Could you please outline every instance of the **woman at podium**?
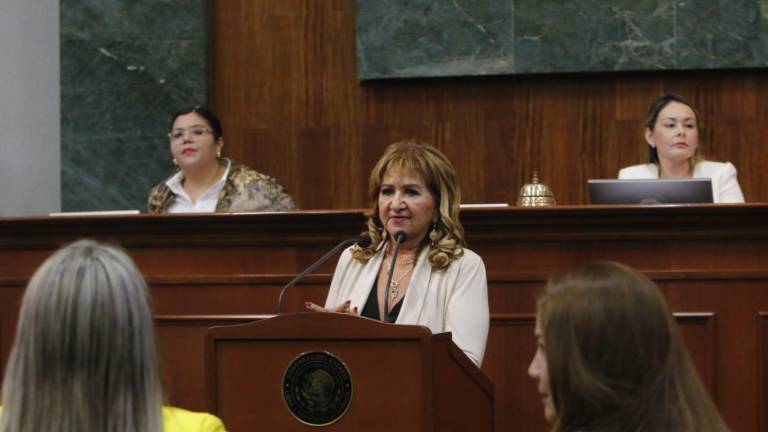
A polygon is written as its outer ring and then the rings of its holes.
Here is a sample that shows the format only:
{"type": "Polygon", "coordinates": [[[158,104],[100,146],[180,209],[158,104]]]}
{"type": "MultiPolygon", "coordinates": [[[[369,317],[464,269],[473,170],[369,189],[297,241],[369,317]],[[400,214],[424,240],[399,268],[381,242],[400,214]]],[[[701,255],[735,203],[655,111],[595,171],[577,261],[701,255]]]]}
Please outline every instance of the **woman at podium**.
{"type": "Polygon", "coordinates": [[[242,165],[233,164],[230,159],[222,157],[221,152],[224,144],[223,131],[218,118],[211,111],[199,106],[179,110],[173,117],[169,134],[170,148],[174,164],[179,168],[177,172],[151,190],[148,199],[148,211],[157,213],[220,212],[249,212],[290,210],[294,208],[293,200],[283,187],[273,178],[242,165]]]}
{"type": "Polygon", "coordinates": [[[164,407],[158,354],[155,343],[154,323],[146,283],[130,258],[122,251],[90,241],[78,241],[56,252],[33,275],[23,296],[16,333],[3,380],[0,432],[48,431],[67,432],[225,432],[222,421],[210,414],[190,412],[179,408],[164,407]]]}
{"type": "Polygon", "coordinates": [[[345,251],[339,259],[324,308],[308,303],[307,307],[312,310],[356,313],[368,318],[401,324],[417,324],[429,327],[433,333],[452,332],[452,340],[477,365],[481,364],[485,349],[489,325],[489,315],[485,267],[481,258],[465,246],[463,228],[459,221],[460,191],[457,175],[450,161],[436,148],[410,140],[389,146],[370,174],[369,189],[372,207],[367,213],[368,235],[373,239],[369,247],[353,246],[345,251]],[[397,247],[398,252],[391,275],[393,252],[397,247]]]}
{"type": "Polygon", "coordinates": [[[673,94],[666,94],[654,102],[651,106],[645,126],[645,138],[649,146],[649,163],[631,166],[621,169],[618,176],[619,179],[643,179],[710,178],[712,183],[713,201],[717,203],[744,203],[744,198],[738,182],[736,168],[729,162],[723,163],[703,160],[699,146],[699,140],[702,128],[700,116],[694,106],[679,95],[673,94]]]}
{"type": "Polygon", "coordinates": [[[688,354],[674,318],[657,286],[646,276],[620,264],[608,262],[595,262],[579,266],[550,278],[539,300],[535,334],[539,345],[527,373],[538,382],[538,388],[544,407],[545,416],[557,432],[594,431],[633,431],[724,432],[729,431],[700,380],[688,354]]]}

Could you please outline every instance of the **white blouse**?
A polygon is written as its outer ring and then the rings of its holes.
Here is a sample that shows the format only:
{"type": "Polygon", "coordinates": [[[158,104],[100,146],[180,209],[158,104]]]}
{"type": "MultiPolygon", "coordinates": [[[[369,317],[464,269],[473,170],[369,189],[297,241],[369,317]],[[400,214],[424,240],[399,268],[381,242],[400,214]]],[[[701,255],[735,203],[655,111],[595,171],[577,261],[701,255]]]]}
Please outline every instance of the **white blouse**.
{"type": "MultiPolygon", "coordinates": [[[[443,270],[434,270],[428,260],[428,248],[423,248],[419,256],[396,323],[422,325],[430,328],[433,333],[452,332],[452,340],[476,365],[480,366],[484,355],[489,329],[489,311],[486,273],[483,261],[477,254],[464,247],[464,255],[443,270]]],[[[382,247],[366,264],[352,258],[350,249],[345,250],[339,259],[325,304],[326,308],[336,307],[349,299],[352,307],[362,311],[378,276],[383,257],[382,247]]]]}

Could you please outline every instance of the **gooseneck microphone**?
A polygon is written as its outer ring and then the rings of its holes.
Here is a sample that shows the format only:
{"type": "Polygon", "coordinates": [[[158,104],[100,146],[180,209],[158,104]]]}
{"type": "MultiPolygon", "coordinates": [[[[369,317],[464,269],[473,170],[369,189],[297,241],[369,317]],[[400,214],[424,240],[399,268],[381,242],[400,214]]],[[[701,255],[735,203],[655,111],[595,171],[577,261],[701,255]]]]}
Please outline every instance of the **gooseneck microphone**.
{"type": "Polygon", "coordinates": [[[389,323],[388,299],[395,266],[398,252],[401,245],[408,237],[406,232],[402,231],[399,231],[395,233],[394,237],[396,241],[395,247],[392,254],[387,280],[384,291],[384,305],[383,322],[389,323]]]}
{"type": "Polygon", "coordinates": [[[356,244],[363,248],[368,247],[371,243],[371,238],[367,235],[363,235],[358,237],[348,239],[341,242],[315,262],[308,267],[301,273],[293,279],[286,285],[280,291],[277,309],[277,314],[282,314],[284,297],[288,289],[295,285],[310,273],[330,258],[341,250],[353,244],[356,244]]]}

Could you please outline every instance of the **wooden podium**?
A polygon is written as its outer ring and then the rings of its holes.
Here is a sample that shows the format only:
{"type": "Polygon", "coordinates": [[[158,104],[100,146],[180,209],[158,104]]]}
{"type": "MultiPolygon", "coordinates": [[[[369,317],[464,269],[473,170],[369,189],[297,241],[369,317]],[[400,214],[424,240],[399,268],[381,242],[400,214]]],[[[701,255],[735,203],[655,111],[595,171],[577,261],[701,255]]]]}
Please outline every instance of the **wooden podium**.
{"type": "Polygon", "coordinates": [[[451,342],[450,333],[433,335],[427,327],[387,324],[350,315],[327,313],[297,313],[277,316],[248,324],[210,328],[206,343],[206,358],[208,410],[221,416],[230,432],[327,430],[332,431],[390,431],[411,432],[466,431],[481,432],[494,430],[494,384],[451,342]],[[325,392],[329,394],[345,393],[349,400],[346,411],[333,423],[318,427],[301,421],[301,403],[312,403],[313,396],[325,392]],[[348,371],[348,381],[332,380],[334,363],[348,371]],[[336,358],[330,366],[322,362],[306,361],[316,355],[336,358]],[[324,386],[307,380],[314,375],[325,379],[324,386]],[[291,389],[295,389],[308,398],[293,398],[291,389]],[[288,407],[289,403],[298,408],[298,417],[288,407]]]}

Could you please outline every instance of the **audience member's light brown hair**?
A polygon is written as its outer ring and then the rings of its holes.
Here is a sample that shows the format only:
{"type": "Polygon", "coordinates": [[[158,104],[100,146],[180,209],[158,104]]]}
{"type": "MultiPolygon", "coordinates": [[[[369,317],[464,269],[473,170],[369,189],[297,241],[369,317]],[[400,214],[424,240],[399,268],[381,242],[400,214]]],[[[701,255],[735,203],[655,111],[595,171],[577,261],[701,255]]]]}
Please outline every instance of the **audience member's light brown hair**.
{"type": "Polygon", "coordinates": [[[621,264],[606,262],[594,262],[574,268],[551,277],[539,302],[539,324],[548,368],[550,393],[555,409],[554,430],[560,432],[585,431],[620,431],[719,432],[728,430],[694,369],[675,321],[660,291],[648,277],[621,264]]]}

